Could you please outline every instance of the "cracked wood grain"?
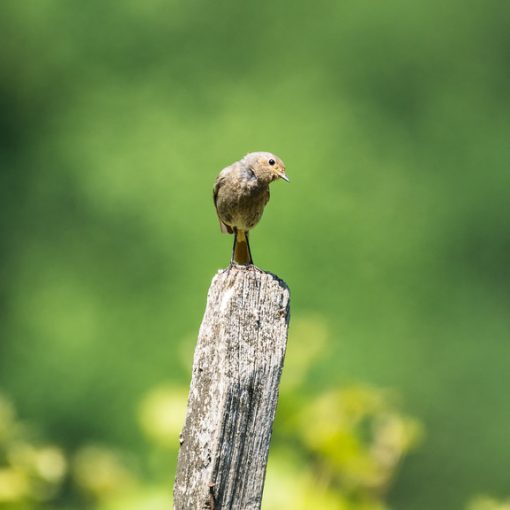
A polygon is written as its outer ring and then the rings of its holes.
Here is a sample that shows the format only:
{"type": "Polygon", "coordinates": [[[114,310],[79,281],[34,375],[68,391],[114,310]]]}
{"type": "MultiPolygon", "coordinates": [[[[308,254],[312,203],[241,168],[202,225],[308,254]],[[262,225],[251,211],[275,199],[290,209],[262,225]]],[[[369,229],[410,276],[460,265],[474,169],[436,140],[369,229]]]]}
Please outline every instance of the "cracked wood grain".
{"type": "Polygon", "coordinates": [[[195,352],[186,419],[180,439],[181,444],[174,488],[174,510],[260,510],[273,420],[277,403],[279,382],[283,366],[290,313],[288,288],[284,282],[271,274],[252,267],[234,266],[229,270],[219,272],[213,279],[208,295],[207,304],[195,352]]]}

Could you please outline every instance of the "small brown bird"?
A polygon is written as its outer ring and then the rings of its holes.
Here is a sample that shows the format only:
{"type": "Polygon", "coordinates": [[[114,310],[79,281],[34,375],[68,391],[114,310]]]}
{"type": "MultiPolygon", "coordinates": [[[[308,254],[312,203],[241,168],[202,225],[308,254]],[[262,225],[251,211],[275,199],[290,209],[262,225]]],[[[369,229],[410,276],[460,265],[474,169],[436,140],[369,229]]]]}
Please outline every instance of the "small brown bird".
{"type": "Polygon", "coordinates": [[[213,198],[220,224],[221,232],[235,235],[231,260],[231,264],[251,265],[253,262],[247,233],[260,221],[265,206],[270,198],[269,185],[272,181],[280,178],[290,182],[285,172],[285,166],[282,160],[273,154],[266,152],[254,152],[248,154],[241,160],[223,169],[217,177],[213,190],[213,198]]]}

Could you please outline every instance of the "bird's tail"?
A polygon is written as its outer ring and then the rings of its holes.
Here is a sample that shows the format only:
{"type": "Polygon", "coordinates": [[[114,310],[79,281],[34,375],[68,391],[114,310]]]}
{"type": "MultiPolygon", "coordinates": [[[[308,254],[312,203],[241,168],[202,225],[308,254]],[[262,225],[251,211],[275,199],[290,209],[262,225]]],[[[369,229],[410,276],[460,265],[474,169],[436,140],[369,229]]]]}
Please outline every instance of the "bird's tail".
{"type": "Polygon", "coordinates": [[[248,232],[241,230],[236,230],[235,233],[234,251],[233,256],[233,262],[240,265],[246,265],[253,264],[253,261],[251,255],[248,238],[248,232]]]}

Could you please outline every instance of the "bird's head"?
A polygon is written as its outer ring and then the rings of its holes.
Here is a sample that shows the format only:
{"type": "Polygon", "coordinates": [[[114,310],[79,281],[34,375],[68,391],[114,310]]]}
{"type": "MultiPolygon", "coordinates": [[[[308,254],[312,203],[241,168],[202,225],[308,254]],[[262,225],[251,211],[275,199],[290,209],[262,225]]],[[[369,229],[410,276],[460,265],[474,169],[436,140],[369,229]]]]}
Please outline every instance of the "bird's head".
{"type": "Polygon", "coordinates": [[[268,152],[254,152],[248,154],[243,158],[242,162],[248,165],[254,172],[258,179],[264,180],[268,183],[272,181],[280,178],[288,182],[290,181],[285,172],[285,166],[282,160],[273,154],[268,152]]]}

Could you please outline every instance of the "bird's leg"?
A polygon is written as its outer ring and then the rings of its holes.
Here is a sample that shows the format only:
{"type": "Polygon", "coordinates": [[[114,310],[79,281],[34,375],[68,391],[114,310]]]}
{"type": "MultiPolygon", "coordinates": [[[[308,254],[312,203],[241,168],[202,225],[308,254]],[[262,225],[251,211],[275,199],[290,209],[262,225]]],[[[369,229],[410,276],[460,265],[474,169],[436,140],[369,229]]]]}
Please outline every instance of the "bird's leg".
{"type": "Polygon", "coordinates": [[[234,227],[233,230],[234,237],[234,241],[233,245],[231,258],[230,261],[229,270],[234,264],[234,258],[237,241],[237,228],[234,227]]]}
{"type": "Polygon", "coordinates": [[[237,229],[234,228],[234,240],[231,258],[228,267],[222,272],[226,272],[227,274],[227,276],[230,272],[230,271],[235,264],[234,260],[234,256],[236,247],[237,239],[237,229]]]}
{"type": "Polygon", "coordinates": [[[249,264],[247,265],[251,265],[254,266],[254,264],[250,246],[249,241],[249,233],[250,232],[246,231],[245,235],[247,247],[249,258],[249,264]]]}
{"type": "Polygon", "coordinates": [[[253,259],[251,252],[251,250],[248,238],[248,232],[246,232],[246,239],[249,257],[250,259],[248,266],[249,269],[253,269],[255,272],[259,271],[263,271],[255,265],[253,259]]]}

